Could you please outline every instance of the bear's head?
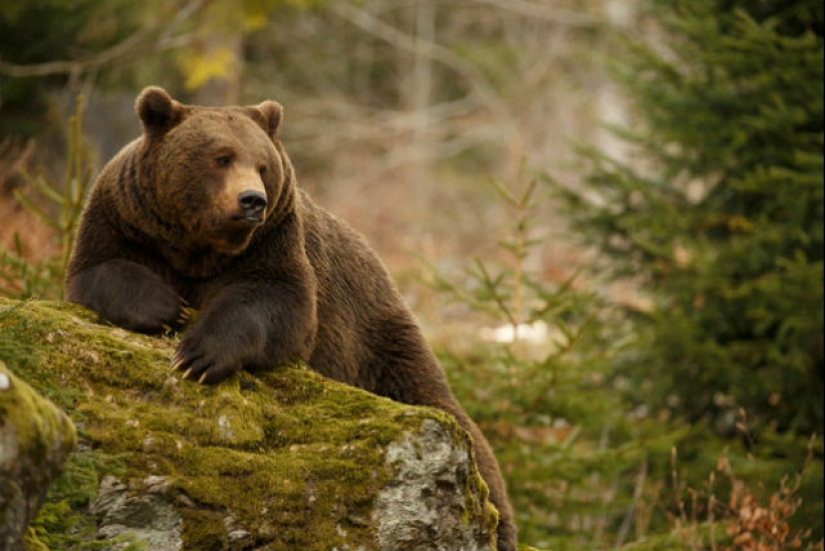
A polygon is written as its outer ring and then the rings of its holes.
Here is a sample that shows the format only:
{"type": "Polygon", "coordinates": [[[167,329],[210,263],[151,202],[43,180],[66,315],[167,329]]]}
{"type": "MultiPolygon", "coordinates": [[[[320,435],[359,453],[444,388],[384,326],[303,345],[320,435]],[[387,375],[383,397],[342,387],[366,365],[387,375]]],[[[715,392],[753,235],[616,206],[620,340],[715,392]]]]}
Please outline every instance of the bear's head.
{"type": "Polygon", "coordinates": [[[267,101],[255,106],[212,108],[186,105],[174,100],[163,88],[149,87],[137,99],[136,108],[144,133],[139,154],[141,200],[151,202],[151,212],[167,229],[156,238],[173,243],[184,256],[233,256],[245,250],[256,231],[275,213],[291,175],[291,167],[276,135],[282,119],[282,108],[277,102],[267,101]]]}

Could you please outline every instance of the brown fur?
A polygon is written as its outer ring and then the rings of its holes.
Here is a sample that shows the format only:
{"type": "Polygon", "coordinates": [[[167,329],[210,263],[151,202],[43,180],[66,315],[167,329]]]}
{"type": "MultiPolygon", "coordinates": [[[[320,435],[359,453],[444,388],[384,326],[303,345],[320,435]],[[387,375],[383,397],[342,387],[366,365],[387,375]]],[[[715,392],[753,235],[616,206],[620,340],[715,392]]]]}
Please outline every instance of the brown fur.
{"type": "Polygon", "coordinates": [[[254,107],[207,108],[181,105],[160,88],[147,88],[136,101],[145,135],[128,145],[104,167],[95,184],[85,211],[66,281],[67,298],[95,310],[103,319],[133,331],[156,332],[183,322],[185,303],[201,310],[201,316],[181,341],[172,364],[190,378],[215,383],[244,367],[254,370],[301,359],[326,376],[408,404],[434,406],[450,413],[472,434],[479,466],[500,515],[498,548],[505,551],[517,548],[514,519],[497,463],[483,435],[456,401],[434,355],[379,259],[357,232],[315,204],[297,188],[292,166],[276,134],[282,118],[281,106],[269,101],[254,107]],[[266,207],[259,213],[244,211],[238,194],[257,191],[265,195],[266,207]]]}

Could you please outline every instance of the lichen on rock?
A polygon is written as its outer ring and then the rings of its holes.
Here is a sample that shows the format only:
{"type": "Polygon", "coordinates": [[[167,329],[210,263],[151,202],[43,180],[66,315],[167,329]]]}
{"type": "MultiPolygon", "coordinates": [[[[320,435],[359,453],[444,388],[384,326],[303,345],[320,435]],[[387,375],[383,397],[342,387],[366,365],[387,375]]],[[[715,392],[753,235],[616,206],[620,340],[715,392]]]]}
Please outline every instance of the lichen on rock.
{"type": "Polygon", "coordinates": [[[472,478],[471,465],[465,458],[470,445],[466,440],[464,446],[457,445],[454,435],[443,425],[432,419],[424,419],[420,432],[406,434],[398,441],[391,443],[386,450],[386,460],[395,472],[395,476],[378,494],[373,512],[373,518],[377,527],[377,541],[381,549],[407,548],[411,549],[432,548],[459,551],[477,549],[480,541],[489,540],[483,525],[468,524],[462,513],[468,509],[467,496],[468,484],[472,478]],[[443,514],[446,510],[458,514],[443,514]]]}
{"type": "Polygon", "coordinates": [[[106,539],[130,534],[157,550],[396,549],[486,549],[493,548],[496,516],[473,460],[470,439],[452,418],[439,411],[400,404],[323,378],[303,366],[281,367],[253,374],[242,372],[217,386],[202,386],[179,378],[168,368],[177,337],[152,338],[97,324],[93,315],[75,305],[30,301],[21,303],[0,299],[0,338],[15,342],[13,355],[0,344],[0,354],[12,371],[65,410],[82,430],[82,446],[92,452],[118,457],[125,467],[119,474],[102,472],[96,498],[89,503],[97,531],[93,536],[106,539]]]}

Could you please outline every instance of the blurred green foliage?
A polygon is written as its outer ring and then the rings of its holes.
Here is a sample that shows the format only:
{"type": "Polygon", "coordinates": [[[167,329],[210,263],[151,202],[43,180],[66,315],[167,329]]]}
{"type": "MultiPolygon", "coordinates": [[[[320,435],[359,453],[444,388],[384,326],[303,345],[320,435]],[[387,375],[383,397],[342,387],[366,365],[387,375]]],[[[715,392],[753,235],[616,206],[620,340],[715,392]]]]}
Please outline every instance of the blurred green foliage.
{"type": "Polygon", "coordinates": [[[28,260],[24,257],[20,243],[19,235],[15,235],[15,251],[0,249],[0,295],[22,299],[35,297],[43,299],[63,299],[63,281],[70,259],[87,192],[92,182],[92,172],[87,163],[82,134],[82,97],[77,96],[75,114],[69,121],[68,149],[63,183],[54,182],[41,168],[34,176],[24,172],[23,177],[31,191],[20,188],[14,190],[15,199],[53,232],[57,246],[54,257],[41,258],[34,262],[28,260]]]}
{"type": "Polygon", "coordinates": [[[729,549],[779,551],[798,539],[801,549],[811,549],[822,536],[823,440],[755,424],[744,409],[734,413],[735,431],[721,433],[705,422],[689,423],[673,411],[672,404],[660,408],[655,381],[638,381],[632,372],[616,369],[642,354],[646,329],[613,302],[587,290],[582,273],[560,284],[550,283],[526,266],[541,240],[534,238],[540,224],[536,186],[522,182],[512,191],[503,183],[493,182],[511,218],[510,234],[499,244],[503,252],[498,261],[476,259],[457,277],[434,272],[430,285],[478,315],[486,326],[499,326],[496,335],[482,334],[468,343],[440,345],[437,351],[456,395],[488,437],[502,467],[517,516],[521,540],[542,549],[565,550],[596,549],[729,549]],[[735,538],[752,542],[765,547],[739,546],[735,538]],[[532,331],[546,327],[534,341],[532,331]]]}
{"type": "MultiPolygon", "coordinates": [[[[651,1],[644,4],[656,38],[628,36],[614,61],[617,78],[634,102],[633,124],[612,129],[630,151],[626,161],[583,147],[584,179],[580,187],[562,187],[548,177],[579,237],[602,253],[598,268],[618,279],[627,278],[649,295],[650,306],[611,307],[570,287],[554,288],[528,278],[520,285],[534,291],[536,307],[523,321],[544,321],[560,335],[562,347],[537,360],[514,354],[512,345],[480,346],[468,353],[441,353],[456,391],[489,434],[506,472],[525,541],[552,549],[615,548],[786,549],[791,540],[770,540],[769,532],[800,534],[799,549],[823,538],[823,441],[809,438],[823,429],[823,8],[820,2],[651,1]],[[757,527],[746,522],[756,502],[784,505],[771,526],[757,527]],[[799,472],[791,492],[784,477],[799,472]],[[544,308],[551,298],[560,309],[544,308]]],[[[511,323],[521,256],[516,254],[509,268],[496,269],[477,263],[454,289],[439,278],[435,283],[479,312],[499,311],[501,321],[511,323]]]]}
{"type": "MultiPolygon", "coordinates": [[[[654,0],[646,3],[647,14],[668,42],[628,36],[615,61],[615,75],[633,101],[633,123],[613,129],[628,149],[625,161],[591,148],[583,148],[584,177],[580,188],[554,186],[578,236],[601,253],[601,267],[615,278],[628,278],[647,293],[651,306],[624,308],[628,343],[612,360],[614,381],[629,380],[624,398],[672,427],[691,427],[677,442],[687,487],[699,488],[725,445],[743,459],[738,472],[755,487],[776,491],[781,475],[804,464],[810,434],[823,434],[823,209],[823,4],[815,1],[751,2],[654,0]]],[[[814,463],[797,489],[803,504],[792,525],[810,527],[814,538],[822,538],[822,441],[812,449],[814,463]]],[[[680,490],[674,483],[669,490],[676,499],[680,490]]]]}
{"type": "Polygon", "coordinates": [[[615,275],[633,278],[651,294],[653,308],[632,312],[641,337],[620,368],[646,391],[643,402],[655,409],[667,408],[690,423],[709,422],[722,432],[733,433],[735,411],[745,407],[755,425],[807,435],[823,429],[823,162],[823,4],[815,1],[738,3],[704,0],[696,2],[660,1],[650,3],[651,14],[670,38],[666,50],[639,40],[627,40],[625,56],[615,70],[633,101],[639,124],[615,130],[628,143],[639,162],[622,162],[596,151],[584,151],[588,164],[582,188],[561,192],[579,235],[598,247],[615,275]]]}

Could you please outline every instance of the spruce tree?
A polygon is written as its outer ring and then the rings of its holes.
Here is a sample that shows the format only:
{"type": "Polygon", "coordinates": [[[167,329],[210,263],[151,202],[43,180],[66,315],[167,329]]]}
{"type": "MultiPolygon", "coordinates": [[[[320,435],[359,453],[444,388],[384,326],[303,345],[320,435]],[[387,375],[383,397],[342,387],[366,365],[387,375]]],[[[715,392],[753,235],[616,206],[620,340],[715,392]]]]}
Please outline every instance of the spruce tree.
{"type": "Polygon", "coordinates": [[[649,0],[646,4],[655,29],[629,40],[615,71],[633,103],[633,127],[613,129],[631,146],[630,160],[617,160],[597,151],[587,151],[588,173],[580,188],[561,191],[577,233],[596,246],[614,274],[631,277],[652,298],[652,307],[631,312],[639,339],[628,349],[623,366],[636,382],[634,393],[655,410],[668,410],[689,422],[707,422],[717,429],[733,432],[740,407],[747,411],[752,424],[800,434],[823,431],[823,5],[819,0],[649,0]]]}

